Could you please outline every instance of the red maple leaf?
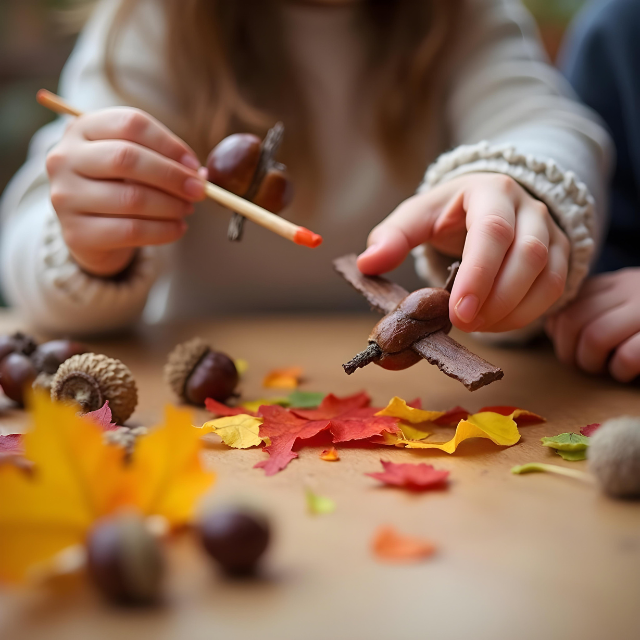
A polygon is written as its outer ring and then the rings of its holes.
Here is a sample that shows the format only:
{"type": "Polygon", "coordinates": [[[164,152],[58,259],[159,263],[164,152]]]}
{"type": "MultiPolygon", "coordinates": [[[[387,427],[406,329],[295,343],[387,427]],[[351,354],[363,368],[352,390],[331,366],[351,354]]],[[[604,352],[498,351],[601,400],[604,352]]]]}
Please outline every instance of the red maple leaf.
{"type": "Polygon", "coordinates": [[[580,432],[583,436],[590,437],[600,428],[601,424],[602,423],[592,423],[580,429],[580,432]]]}
{"type": "Polygon", "coordinates": [[[397,419],[385,416],[374,415],[381,409],[369,406],[371,400],[367,393],[362,392],[351,396],[340,398],[332,394],[325,397],[317,409],[292,409],[288,410],[278,406],[261,406],[258,413],[265,420],[260,429],[260,437],[270,438],[271,444],[264,450],[271,455],[268,460],[258,463],[256,467],[265,469],[266,475],[272,475],[285,468],[297,455],[292,449],[296,441],[313,437],[325,429],[329,429],[334,443],[366,439],[386,431],[394,433],[398,432],[397,419]]]}
{"type": "Polygon", "coordinates": [[[460,421],[467,418],[471,415],[469,411],[460,406],[456,406],[434,421],[434,423],[440,426],[457,426],[460,421]]]}
{"type": "Polygon", "coordinates": [[[388,461],[380,460],[385,472],[371,473],[365,474],[386,484],[405,488],[413,490],[424,490],[444,488],[450,471],[436,469],[431,465],[422,463],[416,464],[396,464],[388,461]]]}
{"type": "Polygon", "coordinates": [[[0,436],[0,453],[7,454],[23,454],[24,452],[23,434],[11,434],[9,435],[0,436]]]}
{"type": "Polygon", "coordinates": [[[112,421],[112,413],[107,400],[100,409],[84,414],[84,417],[88,418],[101,428],[106,431],[114,430],[118,428],[118,425],[112,421]]]}
{"type": "Polygon", "coordinates": [[[206,409],[215,415],[222,417],[226,417],[238,415],[247,415],[256,416],[256,413],[242,407],[230,407],[214,400],[206,397],[205,402],[206,409]]]}

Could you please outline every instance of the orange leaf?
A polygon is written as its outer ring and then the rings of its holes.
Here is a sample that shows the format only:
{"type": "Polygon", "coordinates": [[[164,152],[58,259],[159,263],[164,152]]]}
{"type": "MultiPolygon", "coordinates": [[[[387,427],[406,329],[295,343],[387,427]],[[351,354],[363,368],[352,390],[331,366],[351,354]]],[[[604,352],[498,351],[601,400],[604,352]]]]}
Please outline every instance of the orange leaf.
{"type": "Polygon", "coordinates": [[[271,370],[266,376],[263,381],[263,387],[268,388],[295,389],[299,384],[303,371],[301,367],[294,366],[286,368],[271,370]]]}
{"type": "Polygon", "coordinates": [[[420,538],[408,536],[398,533],[395,529],[389,526],[385,526],[378,529],[374,537],[372,545],[374,554],[379,559],[386,562],[391,562],[408,563],[423,560],[434,554],[436,549],[432,543],[426,540],[420,538]]]}
{"type": "Polygon", "coordinates": [[[332,447],[329,449],[323,451],[320,455],[320,459],[327,461],[339,461],[340,457],[336,448],[332,447]]]}

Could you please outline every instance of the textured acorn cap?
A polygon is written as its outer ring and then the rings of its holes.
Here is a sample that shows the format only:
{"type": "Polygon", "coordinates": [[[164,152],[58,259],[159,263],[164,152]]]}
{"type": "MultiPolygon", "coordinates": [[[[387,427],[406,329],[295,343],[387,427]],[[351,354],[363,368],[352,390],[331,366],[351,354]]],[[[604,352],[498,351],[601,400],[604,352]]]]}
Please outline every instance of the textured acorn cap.
{"type": "Polygon", "coordinates": [[[211,348],[198,336],[188,341],[177,345],[169,355],[168,360],[164,368],[164,376],[165,380],[178,397],[185,400],[185,389],[186,383],[189,377],[198,363],[211,348]]]}
{"type": "Polygon", "coordinates": [[[122,424],[131,416],[137,404],[137,389],[135,381],[129,368],[120,361],[100,354],[86,353],[73,356],[64,362],[60,366],[52,381],[51,388],[52,399],[61,401],[72,400],[81,406],[83,413],[100,409],[107,400],[115,423],[122,424]]]}
{"type": "Polygon", "coordinates": [[[602,424],[590,439],[588,451],[588,466],[604,491],[613,497],[628,498],[640,498],[640,418],[624,416],[612,419],[602,424]]]}

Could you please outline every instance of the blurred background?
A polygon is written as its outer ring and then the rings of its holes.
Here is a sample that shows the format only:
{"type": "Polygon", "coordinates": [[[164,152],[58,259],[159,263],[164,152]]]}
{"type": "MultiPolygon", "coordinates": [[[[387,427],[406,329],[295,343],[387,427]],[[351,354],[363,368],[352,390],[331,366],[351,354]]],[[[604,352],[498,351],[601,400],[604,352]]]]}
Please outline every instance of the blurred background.
{"type": "MultiPolygon", "coordinates": [[[[54,116],[36,104],[34,97],[38,88],[44,87],[55,90],[59,73],[74,44],[76,36],[90,12],[93,2],[89,0],[0,0],[0,193],[25,158],[29,141],[34,132],[54,116]]],[[[524,0],[527,6],[537,19],[544,42],[551,58],[555,58],[565,29],[573,16],[586,0],[524,0]]]]}

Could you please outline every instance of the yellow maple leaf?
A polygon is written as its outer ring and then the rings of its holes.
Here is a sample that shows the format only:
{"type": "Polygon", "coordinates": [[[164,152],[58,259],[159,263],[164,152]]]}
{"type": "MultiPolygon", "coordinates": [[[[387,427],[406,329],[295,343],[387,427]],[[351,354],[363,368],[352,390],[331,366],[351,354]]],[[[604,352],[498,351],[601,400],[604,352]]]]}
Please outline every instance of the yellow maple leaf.
{"type": "Polygon", "coordinates": [[[238,449],[244,449],[262,444],[263,440],[259,435],[259,430],[263,420],[259,418],[245,414],[225,417],[209,421],[204,424],[202,428],[205,432],[213,432],[220,436],[223,442],[228,446],[238,449]]]}
{"type": "Polygon", "coordinates": [[[460,420],[453,438],[446,443],[433,443],[412,441],[407,439],[398,440],[398,444],[403,444],[406,448],[438,449],[450,454],[454,453],[460,443],[469,438],[486,438],[501,446],[512,446],[519,441],[520,435],[515,422],[511,416],[504,416],[500,414],[491,412],[482,412],[470,416],[465,420],[460,420]]]}
{"type": "Polygon", "coordinates": [[[445,414],[445,412],[437,411],[428,411],[408,406],[405,400],[396,396],[389,401],[387,406],[376,414],[378,416],[387,416],[399,418],[400,420],[414,424],[426,422],[433,422],[445,414]]]}
{"type": "Polygon", "coordinates": [[[17,581],[26,578],[29,568],[44,562],[67,547],[83,543],[89,529],[97,519],[125,507],[134,507],[146,515],[161,515],[172,525],[181,525],[192,515],[194,501],[211,483],[213,476],[202,469],[199,458],[200,438],[192,427],[188,413],[168,408],[165,424],[138,440],[131,463],[125,464],[124,450],[119,447],[105,444],[102,430],[92,420],[77,416],[77,408],[53,402],[44,394],[35,394],[31,403],[32,429],[25,434],[25,454],[34,464],[34,474],[28,474],[12,465],[0,465],[0,580],[17,581]]]}

